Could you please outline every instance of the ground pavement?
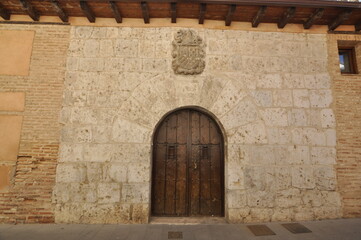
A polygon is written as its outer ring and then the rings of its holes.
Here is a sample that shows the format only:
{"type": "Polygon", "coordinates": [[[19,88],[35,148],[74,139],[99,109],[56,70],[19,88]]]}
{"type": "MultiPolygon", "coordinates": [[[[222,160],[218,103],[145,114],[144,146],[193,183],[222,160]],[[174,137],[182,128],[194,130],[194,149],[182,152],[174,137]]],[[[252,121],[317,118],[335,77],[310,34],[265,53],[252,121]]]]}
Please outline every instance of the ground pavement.
{"type": "MultiPolygon", "coordinates": [[[[38,224],[0,225],[0,240],[144,240],[161,240],[172,239],[205,240],[249,240],[253,239],[262,240],[266,239],[289,240],[297,239],[302,240],[361,240],[361,219],[349,219],[331,220],[298,222],[311,231],[310,233],[292,233],[283,226],[284,223],[266,223],[260,225],[265,225],[276,235],[259,236],[255,236],[248,226],[256,224],[228,224],[224,223],[202,224],[163,224],[159,223],[155,224],[133,225],[100,225],[78,224],[38,224]]],[[[260,233],[267,233],[267,231],[260,231],[260,233]]]]}

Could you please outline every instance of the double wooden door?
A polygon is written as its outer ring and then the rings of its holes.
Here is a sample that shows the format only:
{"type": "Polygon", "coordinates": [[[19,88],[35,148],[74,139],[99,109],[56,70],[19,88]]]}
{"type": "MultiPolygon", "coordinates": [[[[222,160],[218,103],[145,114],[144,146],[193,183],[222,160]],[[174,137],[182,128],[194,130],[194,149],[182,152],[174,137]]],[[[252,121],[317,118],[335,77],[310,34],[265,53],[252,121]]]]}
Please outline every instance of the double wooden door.
{"type": "Polygon", "coordinates": [[[220,129],[215,121],[209,116],[196,110],[190,109],[183,109],[172,113],[165,118],[160,124],[155,133],[153,147],[152,186],[152,216],[224,216],[224,172],[223,139],[220,129]]]}

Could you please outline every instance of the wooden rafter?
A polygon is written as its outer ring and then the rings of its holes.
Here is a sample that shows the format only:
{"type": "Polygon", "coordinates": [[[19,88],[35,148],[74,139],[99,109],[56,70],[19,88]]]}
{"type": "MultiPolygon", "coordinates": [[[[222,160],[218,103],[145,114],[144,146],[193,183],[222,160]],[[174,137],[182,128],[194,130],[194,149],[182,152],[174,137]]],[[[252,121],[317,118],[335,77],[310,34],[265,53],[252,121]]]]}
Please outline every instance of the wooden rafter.
{"type": "Polygon", "coordinates": [[[10,15],[9,11],[0,4],[0,16],[5,20],[10,20],[10,15]]]}
{"type": "Polygon", "coordinates": [[[318,8],[320,9],[316,9],[313,13],[304,24],[304,29],[310,29],[316,20],[320,19],[320,17],[321,19],[324,13],[324,9],[322,8],[318,8]]]}
{"type": "Polygon", "coordinates": [[[258,27],[258,26],[265,14],[267,9],[267,6],[261,6],[258,11],[255,17],[253,18],[252,23],[252,27],[254,28],[258,27]]]}
{"type": "Polygon", "coordinates": [[[284,28],[291,18],[295,15],[296,11],[296,8],[295,7],[291,7],[286,10],[278,23],[278,28],[284,28]]]}
{"type": "Polygon", "coordinates": [[[144,23],[149,24],[150,22],[149,11],[147,2],[141,2],[142,16],[143,14],[144,23]]]}
{"type": "Polygon", "coordinates": [[[205,3],[201,3],[200,6],[199,20],[199,24],[203,24],[204,22],[205,16],[207,5],[205,3]]]}
{"type": "Polygon", "coordinates": [[[57,13],[60,19],[64,22],[68,22],[68,16],[60,6],[57,0],[51,0],[51,3],[53,7],[57,13]]]}
{"type": "Polygon", "coordinates": [[[35,21],[39,21],[39,16],[37,12],[35,10],[30,3],[27,2],[27,0],[19,0],[23,8],[31,18],[35,21]]]}
{"type": "Polygon", "coordinates": [[[109,4],[112,11],[115,19],[117,23],[122,23],[122,17],[121,15],[118,7],[114,1],[109,1],[109,4]]]}
{"type": "Polygon", "coordinates": [[[236,5],[232,4],[233,5],[229,5],[228,13],[225,20],[225,24],[226,26],[230,26],[232,21],[233,16],[236,9],[236,5]]]}
{"type": "Polygon", "coordinates": [[[341,13],[339,14],[337,18],[332,21],[333,22],[328,25],[328,27],[329,31],[333,31],[334,30],[346,20],[349,18],[352,13],[352,9],[347,9],[345,10],[341,13]]]}
{"type": "Polygon", "coordinates": [[[171,4],[171,23],[176,23],[177,13],[177,3],[173,2],[171,4]]]}
{"type": "Polygon", "coordinates": [[[94,14],[92,10],[89,6],[87,2],[85,1],[80,1],[80,6],[83,12],[87,18],[89,22],[94,23],[96,19],[94,14]]]}

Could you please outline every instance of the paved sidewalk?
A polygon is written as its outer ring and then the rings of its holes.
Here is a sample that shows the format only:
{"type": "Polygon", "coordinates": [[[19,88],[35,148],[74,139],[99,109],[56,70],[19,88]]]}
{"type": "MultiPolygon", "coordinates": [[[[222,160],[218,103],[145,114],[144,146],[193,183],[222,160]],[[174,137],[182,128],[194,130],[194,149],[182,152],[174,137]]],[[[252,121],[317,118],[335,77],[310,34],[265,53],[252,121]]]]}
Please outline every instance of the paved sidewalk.
{"type": "Polygon", "coordinates": [[[361,219],[344,219],[340,220],[327,220],[321,221],[299,222],[312,231],[311,233],[292,234],[279,223],[266,223],[266,225],[277,234],[270,236],[255,236],[246,226],[252,224],[223,224],[179,225],[152,224],[140,225],[95,225],[73,224],[48,224],[4,225],[0,225],[0,240],[84,240],[164,240],[168,239],[169,232],[181,232],[183,238],[176,238],[177,236],[169,239],[204,240],[244,240],[253,239],[262,240],[267,239],[271,240],[275,239],[290,240],[296,239],[309,240],[361,240],[361,219]]]}

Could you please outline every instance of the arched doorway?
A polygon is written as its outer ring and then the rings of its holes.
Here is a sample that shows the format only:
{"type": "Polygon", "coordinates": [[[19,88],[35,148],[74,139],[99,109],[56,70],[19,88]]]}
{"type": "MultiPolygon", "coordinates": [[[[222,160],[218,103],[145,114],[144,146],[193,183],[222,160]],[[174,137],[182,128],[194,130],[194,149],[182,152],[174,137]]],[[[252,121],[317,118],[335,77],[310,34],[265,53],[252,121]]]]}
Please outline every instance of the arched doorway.
{"type": "Polygon", "coordinates": [[[183,108],[174,111],[166,115],[156,128],[153,140],[152,190],[152,197],[151,210],[152,216],[224,216],[224,154],[223,150],[224,144],[223,136],[219,126],[212,116],[199,109],[191,108],[183,108]]]}

